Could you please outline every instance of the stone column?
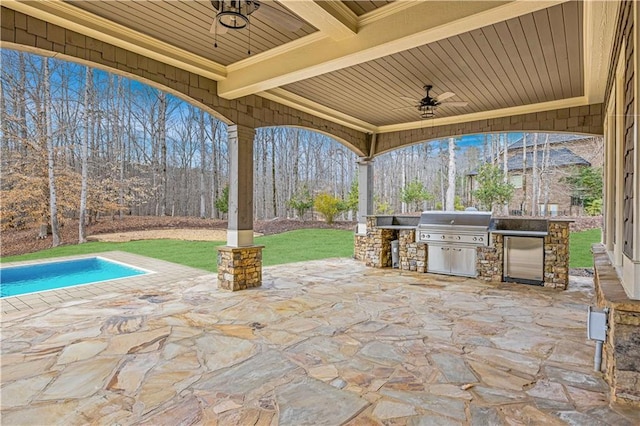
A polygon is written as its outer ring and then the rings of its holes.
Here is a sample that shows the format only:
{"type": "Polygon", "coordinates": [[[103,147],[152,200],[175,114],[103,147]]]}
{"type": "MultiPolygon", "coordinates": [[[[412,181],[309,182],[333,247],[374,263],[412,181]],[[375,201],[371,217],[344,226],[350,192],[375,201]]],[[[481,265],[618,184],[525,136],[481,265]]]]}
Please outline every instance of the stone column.
{"type": "Polygon", "coordinates": [[[261,285],[262,255],[262,246],[253,246],[253,147],[255,130],[249,127],[234,125],[228,127],[228,143],[230,167],[229,206],[228,217],[227,246],[218,247],[218,286],[223,289],[235,291],[261,285]]]}
{"type": "Polygon", "coordinates": [[[367,221],[366,217],[373,214],[373,160],[363,157],[358,160],[358,188],[359,192],[358,209],[358,222],[357,235],[365,235],[367,232],[367,221]]]}

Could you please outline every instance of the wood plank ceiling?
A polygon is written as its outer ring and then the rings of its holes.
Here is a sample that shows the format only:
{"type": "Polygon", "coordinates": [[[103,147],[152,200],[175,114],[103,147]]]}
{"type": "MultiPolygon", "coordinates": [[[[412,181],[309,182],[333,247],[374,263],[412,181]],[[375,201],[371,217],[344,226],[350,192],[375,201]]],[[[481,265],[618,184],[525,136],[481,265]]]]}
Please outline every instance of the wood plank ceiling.
{"type": "Polygon", "coordinates": [[[346,6],[358,16],[361,16],[376,9],[391,3],[394,1],[380,0],[375,0],[371,1],[367,0],[351,0],[349,1],[342,1],[346,6]]]}
{"type": "MultiPolygon", "coordinates": [[[[246,29],[218,35],[217,48],[213,48],[214,36],[209,31],[215,12],[209,1],[138,0],[130,1],[89,1],[65,0],[65,3],[153,38],[160,42],[226,67],[227,73],[220,73],[220,81],[282,55],[285,70],[280,84],[257,83],[254,88],[227,92],[233,97],[250,93],[286,99],[292,107],[298,102],[327,116],[334,116],[360,130],[406,125],[420,121],[414,103],[402,97],[418,100],[424,97],[423,84],[434,85],[432,95],[452,91],[457,95],[448,100],[469,102],[465,107],[440,106],[436,117],[444,118],[584,97],[585,93],[583,38],[583,1],[493,2],[426,2],[422,3],[380,0],[295,4],[294,0],[266,1],[261,5],[295,17],[304,23],[299,30],[293,32],[280,28],[257,11],[251,20],[251,56],[247,55],[249,33],[246,29]],[[392,26],[404,22],[418,33],[445,31],[426,27],[431,8],[451,8],[453,14],[473,7],[486,9],[475,13],[479,17],[493,8],[491,22],[483,26],[470,17],[471,27],[453,30],[449,36],[430,36],[432,41],[401,48],[394,46],[395,40],[380,41],[391,47],[388,54],[374,54],[365,59],[345,49],[345,56],[326,66],[316,59],[316,50],[306,47],[323,41],[338,42],[346,37],[347,43],[367,33],[363,46],[378,35],[365,31],[389,17],[392,26]],[[308,73],[298,71],[292,60],[299,61],[301,69],[310,69],[308,73]],[[509,7],[523,12],[508,12],[509,7]],[[502,14],[509,18],[495,19],[502,14]]],[[[399,33],[397,41],[411,39],[411,34],[401,35],[397,28],[390,29],[399,33]]],[[[273,74],[274,65],[267,70],[273,74]]]]}
{"type": "Polygon", "coordinates": [[[329,73],[283,86],[285,90],[379,126],[417,120],[417,113],[412,102],[401,98],[406,97],[418,100],[424,97],[423,85],[432,83],[434,94],[452,91],[458,95],[449,101],[467,101],[469,106],[456,108],[443,105],[438,109],[437,116],[442,117],[543,102],[583,95],[582,24],[582,4],[577,2],[569,2],[557,6],[439,41],[329,73]]]}
{"type": "MultiPolygon", "coordinates": [[[[228,65],[246,58],[249,44],[249,31],[229,31],[225,34],[218,34],[217,39],[218,48],[214,48],[215,37],[210,30],[216,12],[209,1],[139,0],[115,1],[106,1],[66,0],[66,2],[101,17],[125,26],[133,28],[137,31],[224,65],[228,65]]],[[[256,55],[305,36],[316,31],[312,26],[300,20],[303,24],[300,30],[291,32],[275,25],[258,10],[251,18],[251,54],[256,55]]],[[[269,0],[267,7],[274,8],[283,13],[292,14],[283,5],[269,0]]]]}

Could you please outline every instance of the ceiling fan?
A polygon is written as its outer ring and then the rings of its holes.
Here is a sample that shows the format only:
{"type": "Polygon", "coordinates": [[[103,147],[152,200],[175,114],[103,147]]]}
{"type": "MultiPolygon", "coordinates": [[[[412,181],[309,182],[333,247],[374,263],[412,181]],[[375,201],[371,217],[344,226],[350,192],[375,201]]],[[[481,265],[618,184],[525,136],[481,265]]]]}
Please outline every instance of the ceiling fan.
{"type": "Polygon", "coordinates": [[[256,15],[266,22],[287,31],[293,32],[298,30],[304,25],[302,21],[268,4],[268,1],[242,0],[210,0],[216,14],[209,32],[216,34],[223,34],[230,30],[240,30],[249,26],[250,30],[250,17],[256,15]]]}
{"type": "Polygon", "coordinates": [[[430,93],[433,87],[432,85],[425,85],[424,88],[426,92],[426,96],[419,100],[404,96],[400,98],[418,103],[415,106],[399,108],[396,109],[416,108],[420,114],[421,118],[434,118],[437,107],[442,105],[454,107],[463,107],[468,105],[468,102],[445,102],[443,101],[456,95],[452,92],[445,92],[439,95],[431,96],[430,93]]]}

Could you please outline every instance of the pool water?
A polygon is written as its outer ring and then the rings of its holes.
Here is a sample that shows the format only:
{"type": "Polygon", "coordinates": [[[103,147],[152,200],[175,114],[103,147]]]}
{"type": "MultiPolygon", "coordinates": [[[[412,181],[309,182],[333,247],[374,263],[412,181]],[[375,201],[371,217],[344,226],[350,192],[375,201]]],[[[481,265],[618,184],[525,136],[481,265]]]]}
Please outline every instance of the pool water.
{"type": "Polygon", "coordinates": [[[0,297],[12,296],[43,291],[128,277],[150,273],[147,271],[97,257],[87,258],[30,265],[4,267],[0,268],[0,297]]]}

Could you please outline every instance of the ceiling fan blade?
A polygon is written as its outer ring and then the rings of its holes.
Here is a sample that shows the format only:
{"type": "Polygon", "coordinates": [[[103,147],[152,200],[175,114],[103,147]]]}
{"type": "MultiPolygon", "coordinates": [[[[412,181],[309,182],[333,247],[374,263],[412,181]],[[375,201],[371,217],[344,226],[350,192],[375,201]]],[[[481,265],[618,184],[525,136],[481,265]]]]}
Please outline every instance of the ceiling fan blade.
{"type": "Polygon", "coordinates": [[[259,2],[259,8],[255,11],[266,20],[282,29],[293,32],[300,30],[303,26],[303,22],[287,13],[277,9],[265,2],[259,2]]]}
{"type": "Polygon", "coordinates": [[[436,100],[438,101],[442,101],[451,97],[455,96],[455,93],[451,92],[445,92],[435,97],[436,100]]]}
{"type": "Polygon", "coordinates": [[[458,107],[464,107],[468,105],[468,102],[443,102],[439,104],[443,106],[458,107]]]}
{"type": "Polygon", "coordinates": [[[228,28],[222,25],[218,25],[216,30],[216,26],[217,21],[215,17],[209,31],[212,34],[216,34],[216,31],[218,35],[222,35],[228,32],[228,28]]]}

